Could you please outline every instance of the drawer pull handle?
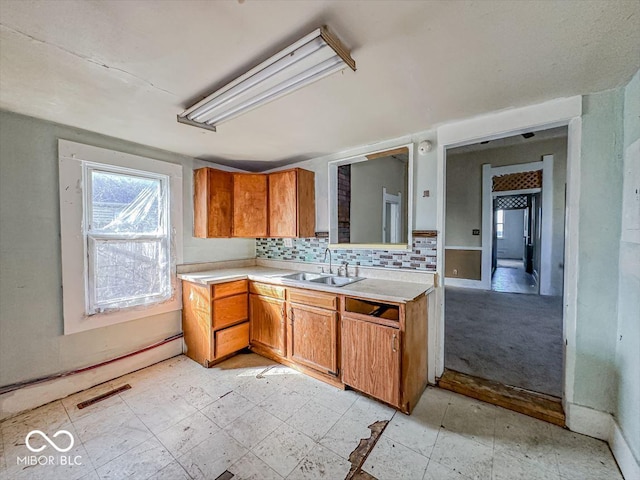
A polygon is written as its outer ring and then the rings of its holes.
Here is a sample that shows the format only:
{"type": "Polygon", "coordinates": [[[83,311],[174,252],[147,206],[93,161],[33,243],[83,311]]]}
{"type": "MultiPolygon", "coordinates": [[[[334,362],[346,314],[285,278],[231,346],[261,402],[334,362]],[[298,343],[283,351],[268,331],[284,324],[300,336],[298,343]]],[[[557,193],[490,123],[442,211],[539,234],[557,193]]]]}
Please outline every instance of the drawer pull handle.
{"type": "Polygon", "coordinates": [[[397,352],[396,344],[397,334],[394,333],[392,337],[391,343],[392,349],[393,352],[397,352]]]}

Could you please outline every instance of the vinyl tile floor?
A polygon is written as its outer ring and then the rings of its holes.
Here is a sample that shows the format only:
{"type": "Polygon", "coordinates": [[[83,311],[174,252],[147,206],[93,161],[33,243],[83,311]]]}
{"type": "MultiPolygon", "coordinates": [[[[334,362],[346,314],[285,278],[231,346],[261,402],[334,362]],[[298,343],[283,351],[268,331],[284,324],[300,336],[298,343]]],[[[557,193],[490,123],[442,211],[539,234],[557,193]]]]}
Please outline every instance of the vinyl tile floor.
{"type": "Polygon", "coordinates": [[[531,294],[538,295],[538,286],[534,277],[525,271],[522,261],[518,261],[499,259],[497,266],[492,276],[492,290],[496,292],[511,293],[531,294]]]}
{"type": "Polygon", "coordinates": [[[514,479],[593,480],[622,478],[607,444],[523,415],[429,386],[410,417],[350,390],[342,391],[253,354],[242,354],[207,370],[182,355],[6,420],[0,424],[0,480],[149,479],[215,479],[228,469],[235,479],[344,479],[350,468],[348,458],[361,439],[370,437],[369,425],[378,420],[390,421],[362,468],[378,480],[514,479]],[[53,435],[60,430],[67,430],[75,440],[71,449],[58,455],[40,434],[30,436],[30,447],[43,452],[31,454],[25,446],[25,436],[34,429],[41,430],[61,449],[70,444],[67,434],[53,435]],[[133,388],[81,410],[75,405],[127,383],[133,388]],[[53,456],[53,463],[46,458],[29,467],[17,461],[28,455],[53,456]]]}

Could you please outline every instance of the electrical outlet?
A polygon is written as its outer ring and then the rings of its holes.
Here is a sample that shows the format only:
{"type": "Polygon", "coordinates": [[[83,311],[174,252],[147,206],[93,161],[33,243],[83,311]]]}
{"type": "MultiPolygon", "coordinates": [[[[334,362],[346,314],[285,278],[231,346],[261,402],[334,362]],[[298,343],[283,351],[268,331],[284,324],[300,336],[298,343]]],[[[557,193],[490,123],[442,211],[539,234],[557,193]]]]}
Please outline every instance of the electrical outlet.
{"type": "Polygon", "coordinates": [[[290,248],[294,247],[293,246],[293,239],[291,238],[284,238],[284,246],[290,248]]]}
{"type": "Polygon", "coordinates": [[[457,269],[453,269],[453,275],[456,276],[458,275],[458,271],[457,269]]]}
{"type": "Polygon", "coordinates": [[[473,229],[472,231],[472,235],[477,236],[481,235],[480,234],[480,230],[478,229],[473,229]]]}
{"type": "Polygon", "coordinates": [[[424,190],[423,193],[423,197],[430,197],[430,191],[428,190],[424,190]]]}

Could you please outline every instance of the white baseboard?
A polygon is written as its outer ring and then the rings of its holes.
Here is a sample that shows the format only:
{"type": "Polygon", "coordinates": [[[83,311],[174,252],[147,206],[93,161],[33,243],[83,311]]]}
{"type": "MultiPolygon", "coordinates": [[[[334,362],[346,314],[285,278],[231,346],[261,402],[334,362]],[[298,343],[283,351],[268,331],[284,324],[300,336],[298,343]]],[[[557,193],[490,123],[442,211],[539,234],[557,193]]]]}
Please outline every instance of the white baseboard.
{"type": "Polygon", "coordinates": [[[451,277],[446,277],[444,282],[445,286],[457,287],[468,288],[487,290],[483,284],[481,280],[474,280],[466,279],[451,277]]]}
{"type": "Polygon", "coordinates": [[[611,414],[572,403],[566,403],[566,423],[568,428],[572,431],[603,440],[609,441],[611,433],[611,429],[613,420],[611,414]]]}
{"type": "Polygon", "coordinates": [[[612,452],[625,479],[640,479],[640,465],[638,459],[636,459],[629,445],[624,437],[620,428],[617,423],[618,422],[612,421],[611,436],[609,440],[609,445],[612,452]]]}
{"type": "Polygon", "coordinates": [[[45,382],[26,387],[0,395],[0,420],[40,406],[113,379],[178,355],[182,354],[183,342],[181,337],[160,346],[97,368],[73,375],[58,378],[45,382]]]}

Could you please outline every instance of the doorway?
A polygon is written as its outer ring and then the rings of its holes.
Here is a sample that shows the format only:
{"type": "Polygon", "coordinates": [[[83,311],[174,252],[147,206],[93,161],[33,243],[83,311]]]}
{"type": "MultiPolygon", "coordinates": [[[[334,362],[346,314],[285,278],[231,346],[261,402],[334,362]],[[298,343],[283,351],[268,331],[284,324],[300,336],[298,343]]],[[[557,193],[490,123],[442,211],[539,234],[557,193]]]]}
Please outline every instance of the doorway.
{"type": "Polygon", "coordinates": [[[535,140],[524,139],[519,135],[446,150],[445,237],[445,297],[444,370],[509,387],[551,400],[558,409],[563,395],[563,272],[560,259],[564,257],[564,187],[566,179],[567,129],[563,127],[534,133],[535,140]],[[459,272],[473,271],[465,263],[476,262],[480,275],[465,279],[459,272]],[[550,162],[552,166],[552,176],[542,165],[550,162]],[[544,174],[554,180],[543,187],[544,174]],[[522,182],[525,177],[538,178],[532,183],[522,182]],[[482,205],[477,209],[478,199],[482,205]]]}
{"type": "Polygon", "coordinates": [[[491,290],[495,292],[510,293],[539,294],[540,262],[541,254],[540,227],[542,216],[539,193],[534,194],[530,193],[522,195],[514,195],[494,196],[493,204],[492,245],[492,267],[491,290]]]}

